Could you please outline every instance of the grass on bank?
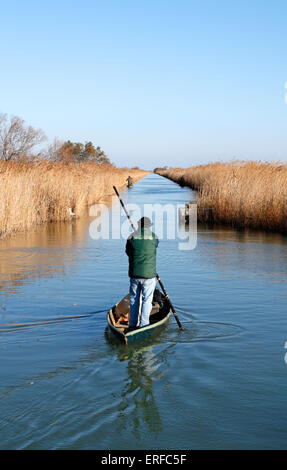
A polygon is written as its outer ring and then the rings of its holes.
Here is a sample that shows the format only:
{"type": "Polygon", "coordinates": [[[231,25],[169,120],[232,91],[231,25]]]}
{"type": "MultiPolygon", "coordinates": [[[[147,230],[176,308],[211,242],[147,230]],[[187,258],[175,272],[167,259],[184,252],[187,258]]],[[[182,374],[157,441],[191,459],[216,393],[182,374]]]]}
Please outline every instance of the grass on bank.
{"type": "Polygon", "coordinates": [[[228,224],[235,227],[241,228],[245,227],[282,232],[287,232],[287,165],[280,162],[258,162],[250,161],[246,162],[234,161],[225,163],[218,163],[196,166],[185,169],[180,168],[164,169],[155,169],[156,173],[166,177],[182,185],[188,186],[197,191],[198,213],[198,220],[203,222],[204,208],[212,208],[212,218],[214,223],[221,224],[228,224]]]}
{"type": "Polygon", "coordinates": [[[126,180],[129,175],[136,181],[144,176],[149,172],[137,169],[116,168],[112,165],[101,165],[90,162],[77,163],[73,162],[29,161],[0,161],[0,237],[5,237],[14,232],[27,230],[36,225],[45,222],[63,221],[71,219],[67,208],[71,208],[78,217],[87,206],[98,202],[104,197],[113,193],[113,184],[121,188],[126,185],[126,180]]]}

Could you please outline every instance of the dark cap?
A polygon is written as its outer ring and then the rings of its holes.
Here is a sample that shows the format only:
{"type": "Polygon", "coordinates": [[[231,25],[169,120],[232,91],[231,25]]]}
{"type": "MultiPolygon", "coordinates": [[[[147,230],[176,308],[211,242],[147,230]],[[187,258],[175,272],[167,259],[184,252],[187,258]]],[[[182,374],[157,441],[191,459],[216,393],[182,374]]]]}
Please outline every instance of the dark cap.
{"type": "Polygon", "coordinates": [[[138,221],[138,225],[142,228],[148,228],[152,226],[152,224],[151,220],[147,217],[143,217],[138,221]]]}

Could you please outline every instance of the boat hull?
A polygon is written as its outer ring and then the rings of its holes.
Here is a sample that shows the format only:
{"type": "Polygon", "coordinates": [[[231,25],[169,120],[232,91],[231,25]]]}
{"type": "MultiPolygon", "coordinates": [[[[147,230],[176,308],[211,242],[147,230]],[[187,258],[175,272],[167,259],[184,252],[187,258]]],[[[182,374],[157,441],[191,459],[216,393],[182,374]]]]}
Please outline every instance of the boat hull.
{"type": "MultiPolygon", "coordinates": [[[[132,344],[138,341],[144,341],[153,336],[159,334],[162,329],[167,325],[171,315],[171,311],[169,303],[161,294],[162,301],[158,307],[153,307],[153,310],[150,316],[150,324],[147,326],[126,332],[127,327],[117,323],[116,319],[119,315],[118,311],[128,314],[129,312],[129,298],[127,296],[110,309],[107,315],[107,322],[110,331],[117,340],[124,344],[132,344]]],[[[156,295],[159,295],[158,290],[156,295]]]]}
{"type": "Polygon", "coordinates": [[[131,331],[125,334],[112,324],[108,312],[107,319],[108,325],[111,332],[121,343],[126,344],[132,344],[138,341],[144,341],[153,336],[159,334],[162,330],[167,324],[169,320],[171,315],[171,311],[170,310],[164,319],[154,324],[151,324],[145,327],[139,328],[133,331],[131,331]]]}

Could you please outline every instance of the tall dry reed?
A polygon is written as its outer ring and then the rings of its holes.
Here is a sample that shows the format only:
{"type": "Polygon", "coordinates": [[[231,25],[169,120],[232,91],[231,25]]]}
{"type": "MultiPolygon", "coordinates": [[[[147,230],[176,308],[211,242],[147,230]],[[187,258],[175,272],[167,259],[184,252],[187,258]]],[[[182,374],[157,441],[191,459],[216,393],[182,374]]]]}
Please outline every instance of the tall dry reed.
{"type": "Polygon", "coordinates": [[[99,201],[104,197],[113,193],[113,185],[120,187],[126,186],[126,180],[129,174],[136,181],[148,173],[138,169],[117,168],[111,165],[99,165],[90,162],[80,163],[58,163],[46,161],[23,162],[8,162],[0,161],[0,236],[4,237],[14,232],[26,230],[40,223],[55,221],[64,221],[70,219],[69,208],[79,217],[87,206],[99,201]]]}
{"type": "Polygon", "coordinates": [[[236,161],[225,163],[217,163],[192,167],[185,169],[180,168],[166,169],[157,169],[158,173],[182,185],[186,185],[198,191],[197,195],[198,203],[198,215],[199,221],[204,220],[205,208],[212,208],[212,217],[214,222],[220,224],[229,224],[235,227],[246,227],[283,232],[287,232],[287,165],[280,162],[258,162],[250,161],[246,162],[236,161]]]}

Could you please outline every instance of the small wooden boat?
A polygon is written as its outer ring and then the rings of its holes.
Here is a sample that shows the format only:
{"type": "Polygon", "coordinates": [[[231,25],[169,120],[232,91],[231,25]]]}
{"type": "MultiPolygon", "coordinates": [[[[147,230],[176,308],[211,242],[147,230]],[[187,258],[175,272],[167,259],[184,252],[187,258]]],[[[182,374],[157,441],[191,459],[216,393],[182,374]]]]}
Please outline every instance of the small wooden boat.
{"type": "Polygon", "coordinates": [[[170,306],[169,302],[159,290],[155,289],[152,311],[150,315],[150,325],[130,331],[128,330],[129,326],[128,320],[129,316],[129,294],[127,295],[119,302],[110,309],[107,315],[108,326],[113,335],[124,344],[130,344],[139,340],[143,340],[161,331],[163,327],[167,325],[169,319],[172,312],[170,306]]]}

